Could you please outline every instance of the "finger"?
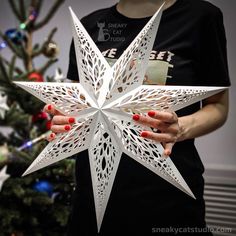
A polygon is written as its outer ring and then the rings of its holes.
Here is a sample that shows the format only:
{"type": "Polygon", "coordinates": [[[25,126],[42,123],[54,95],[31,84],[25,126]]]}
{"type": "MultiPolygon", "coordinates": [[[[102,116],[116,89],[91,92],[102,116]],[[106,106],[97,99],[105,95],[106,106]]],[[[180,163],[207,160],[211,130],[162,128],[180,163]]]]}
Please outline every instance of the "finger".
{"type": "Polygon", "coordinates": [[[159,111],[150,111],[148,112],[148,116],[149,116],[156,119],[160,120],[167,123],[174,123],[179,120],[178,119],[178,118],[175,112],[159,111]]]}
{"type": "Polygon", "coordinates": [[[58,111],[56,110],[52,104],[47,104],[46,106],[45,104],[43,111],[53,115],[63,115],[58,111]]]}
{"type": "Polygon", "coordinates": [[[155,119],[152,118],[147,116],[142,116],[135,114],[137,115],[133,115],[133,120],[134,120],[138,123],[144,126],[147,126],[155,129],[160,131],[164,133],[170,133],[174,135],[178,134],[179,130],[179,126],[177,122],[173,123],[168,123],[155,119]]]}
{"type": "Polygon", "coordinates": [[[175,143],[177,141],[176,137],[170,134],[166,133],[156,133],[149,131],[142,131],[140,135],[141,135],[141,137],[153,140],[157,142],[166,143],[171,143],[171,142],[175,143]]]}
{"type": "Polygon", "coordinates": [[[54,133],[52,133],[47,136],[47,140],[50,142],[54,140],[56,138],[56,134],[54,133]]]}
{"type": "Polygon", "coordinates": [[[166,143],[162,146],[164,146],[164,153],[163,153],[167,158],[170,154],[171,156],[173,145],[174,147],[174,143],[166,143]]]}
{"type": "Polygon", "coordinates": [[[168,124],[166,124],[163,122],[159,120],[151,118],[152,117],[145,116],[141,116],[136,114],[134,115],[133,116],[133,120],[134,120],[138,123],[144,126],[148,126],[153,128],[156,129],[161,130],[165,130],[168,126],[168,124]]]}
{"type": "Polygon", "coordinates": [[[71,126],[69,125],[52,125],[51,127],[51,131],[55,133],[63,133],[67,132],[71,130],[71,126]]]}
{"type": "Polygon", "coordinates": [[[70,117],[57,115],[53,117],[52,122],[53,125],[62,125],[71,124],[75,123],[75,119],[74,117],[70,117]]]}

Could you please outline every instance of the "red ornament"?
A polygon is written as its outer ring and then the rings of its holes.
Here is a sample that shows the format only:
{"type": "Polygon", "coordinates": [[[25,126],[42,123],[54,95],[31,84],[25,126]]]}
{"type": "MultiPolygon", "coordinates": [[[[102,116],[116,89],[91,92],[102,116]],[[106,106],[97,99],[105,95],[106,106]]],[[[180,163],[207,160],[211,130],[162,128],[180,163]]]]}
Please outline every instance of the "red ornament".
{"type": "Polygon", "coordinates": [[[34,72],[30,74],[29,73],[28,78],[29,80],[33,80],[37,82],[43,82],[44,80],[43,76],[39,73],[38,72],[34,72]]]}
{"type": "Polygon", "coordinates": [[[51,120],[50,120],[46,122],[46,129],[49,130],[51,129],[52,124],[51,120]]]}
{"type": "Polygon", "coordinates": [[[40,120],[44,120],[49,119],[49,115],[45,112],[40,112],[32,116],[32,122],[36,122],[40,120]]]}

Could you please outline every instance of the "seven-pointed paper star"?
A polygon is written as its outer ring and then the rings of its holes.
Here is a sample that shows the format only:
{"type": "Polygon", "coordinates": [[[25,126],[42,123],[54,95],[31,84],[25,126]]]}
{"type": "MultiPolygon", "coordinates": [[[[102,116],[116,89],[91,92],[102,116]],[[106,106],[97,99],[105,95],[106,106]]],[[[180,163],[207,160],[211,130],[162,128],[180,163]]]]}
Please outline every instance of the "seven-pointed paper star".
{"type": "Polygon", "coordinates": [[[0,94],[0,116],[3,120],[5,116],[5,112],[9,110],[9,108],[7,104],[7,96],[0,94]]]}
{"type": "Polygon", "coordinates": [[[1,193],[2,187],[4,183],[10,176],[10,175],[6,173],[7,167],[8,166],[4,166],[0,172],[0,191],[1,193]]]}
{"type": "Polygon", "coordinates": [[[57,138],[51,142],[47,146],[29,167],[24,174],[28,174],[82,151],[88,149],[93,188],[98,230],[100,229],[109,197],[122,153],[126,154],[184,192],[193,197],[194,195],[169,157],[165,159],[162,155],[163,149],[162,144],[140,137],[140,132],[145,128],[133,122],[131,117],[134,112],[140,114],[145,115],[150,109],[175,111],[205,98],[223,90],[225,88],[201,87],[153,86],[142,86],[149,59],[160,21],[162,12],[162,6],[111,68],[76,16],[71,9],[73,35],[76,52],[77,64],[79,72],[80,83],[50,83],[16,82],[19,86],[48,104],[53,104],[55,108],[65,115],[75,117],[76,121],[68,133],[57,134],[57,138]]]}

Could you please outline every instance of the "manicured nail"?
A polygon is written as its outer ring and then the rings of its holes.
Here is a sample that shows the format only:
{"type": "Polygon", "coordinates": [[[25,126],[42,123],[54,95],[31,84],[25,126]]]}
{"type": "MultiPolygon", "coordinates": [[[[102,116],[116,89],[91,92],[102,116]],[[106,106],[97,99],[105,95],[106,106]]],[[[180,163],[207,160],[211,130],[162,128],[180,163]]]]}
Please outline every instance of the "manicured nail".
{"type": "Polygon", "coordinates": [[[72,128],[68,125],[67,125],[63,128],[67,131],[68,131],[72,128]]]}
{"type": "Polygon", "coordinates": [[[140,116],[136,114],[134,115],[133,116],[133,120],[138,121],[140,118],[140,116]]]}
{"type": "Polygon", "coordinates": [[[50,135],[51,138],[54,138],[55,136],[54,132],[53,134],[52,132],[50,135]]]}
{"type": "Polygon", "coordinates": [[[75,118],[71,117],[70,119],[69,117],[69,123],[74,123],[75,122],[75,118]]]}
{"type": "Polygon", "coordinates": [[[156,113],[156,112],[153,111],[149,111],[148,114],[150,117],[154,117],[156,113]]]}
{"type": "Polygon", "coordinates": [[[148,136],[148,132],[144,131],[141,133],[141,137],[147,138],[146,137],[148,136]]]}
{"type": "Polygon", "coordinates": [[[52,106],[50,105],[49,104],[47,108],[49,109],[47,110],[52,110],[52,106]]]}

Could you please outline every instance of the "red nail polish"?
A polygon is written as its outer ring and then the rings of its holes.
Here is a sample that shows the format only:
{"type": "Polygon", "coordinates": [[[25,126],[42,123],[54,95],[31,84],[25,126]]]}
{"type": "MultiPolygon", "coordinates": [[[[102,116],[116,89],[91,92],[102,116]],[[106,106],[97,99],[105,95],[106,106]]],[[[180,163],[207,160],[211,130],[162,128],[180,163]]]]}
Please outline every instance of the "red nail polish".
{"type": "Polygon", "coordinates": [[[138,121],[140,118],[140,116],[136,114],[134,115],[133,116],[133,120],[138,121]]]}
{"type": "Polygon", "coordinates": [[[75,118],[71,117],[70,119],[69,117],[69,123],[74,123],[75,122],[75,118]]]}
{"type": "Polygon", "coordinates": [[[51,104],[50,106],[49,104],[47,108],[49,109],[47,110],[49,110],[53,109],[52,108],[51,104]]]}
{"type": "Polygon", "coordinates": [[[51,138],[54,138],[54,134],[52,132],[50,135],[51,138]]]}
{"type": "Polygon", "coordinates": [[[68,131],[72,128],[68,125],[67,125],[63,128],[67,131],[68,131]]]}
{"type": "Polygon", "coordinates": [[[153,111],[149,111],[148,114],[150,117],[154,117],[156,113],[156,112],[153,111]]]}
{"type": "Polygon", "coordinates": [[[148,136],[148,132],[144,131],[141,133],[141,137],[147,138],[146,137],[148,136]]]}

